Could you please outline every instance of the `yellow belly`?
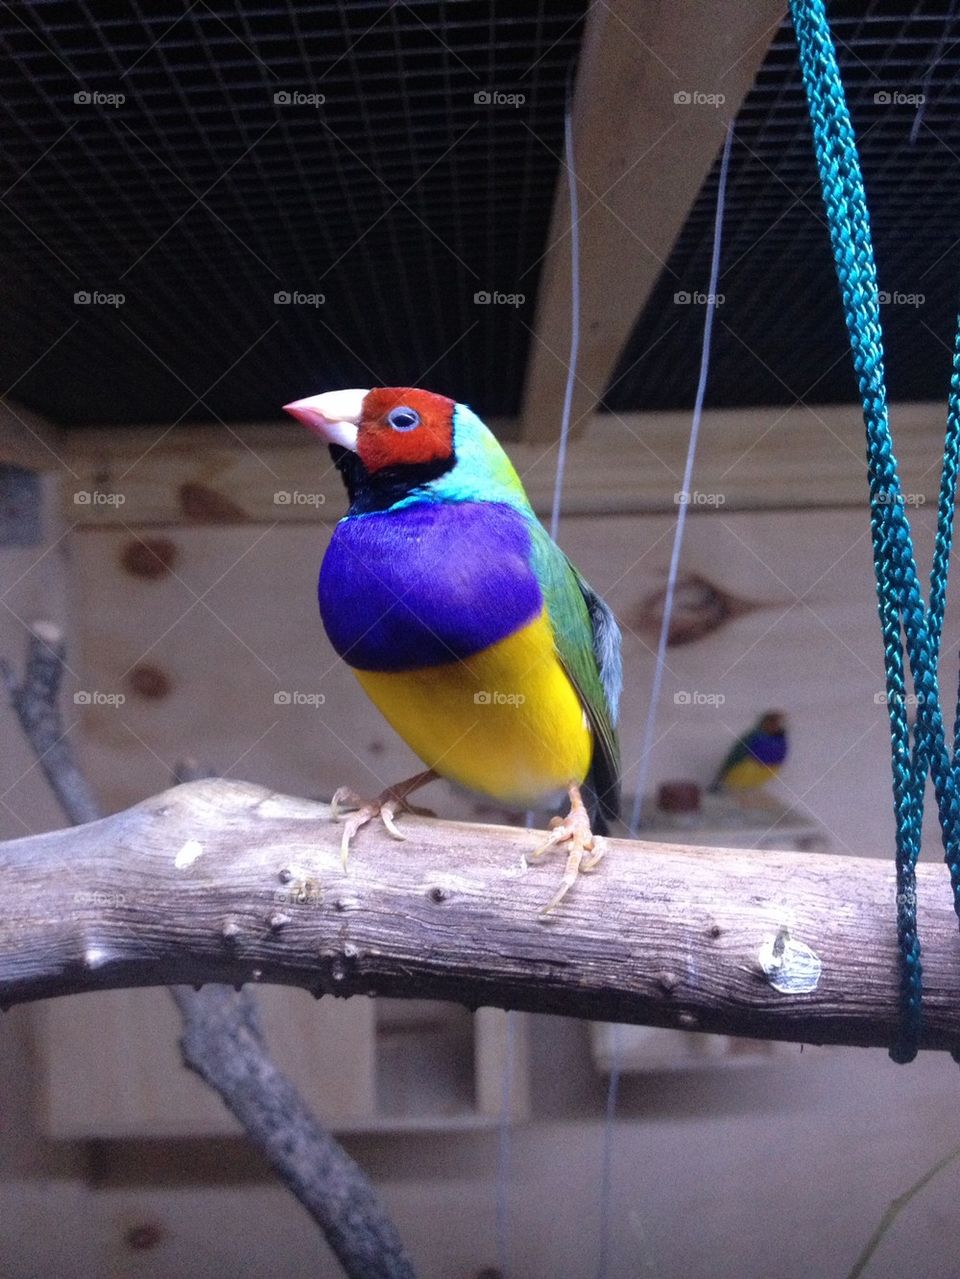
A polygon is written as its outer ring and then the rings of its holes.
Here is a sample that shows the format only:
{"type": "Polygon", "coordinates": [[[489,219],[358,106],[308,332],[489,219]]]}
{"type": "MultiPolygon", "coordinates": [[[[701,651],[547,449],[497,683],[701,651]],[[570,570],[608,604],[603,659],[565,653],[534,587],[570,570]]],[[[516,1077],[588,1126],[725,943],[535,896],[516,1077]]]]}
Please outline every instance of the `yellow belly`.
{"type": "Polygon", "coordinates": [[[543,614],[524,629],[467,659],[418,671],[386,673],[354,671],[359,683],[387,720],[427,766],[443,776],[507,804],[530,805],[585,779],[592,756],[592,733],[576,691],[556,657],[549,625],[543,614]]]}
{"type": "Polygon", "coordinates": [[[724,788],[733,791],[756,789],[761,786],[777,774],[778,769],[764,764],[751,756],[740,761],[727,771],[723,779],[724,788]]]}

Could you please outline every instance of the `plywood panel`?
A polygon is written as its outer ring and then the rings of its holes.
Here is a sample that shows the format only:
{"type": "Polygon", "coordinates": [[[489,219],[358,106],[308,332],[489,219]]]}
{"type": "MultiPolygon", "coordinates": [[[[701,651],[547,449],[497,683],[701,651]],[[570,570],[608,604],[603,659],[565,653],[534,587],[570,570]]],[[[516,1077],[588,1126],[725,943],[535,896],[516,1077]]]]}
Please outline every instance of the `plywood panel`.
{"type": "MultiPolygon", "coordinates": [[[[97,993],[51,1001],[36,1009],[42,1045],[44,1126],[55,1138],[219,1135],[240,1133],[239,1127],[210,1089],[182,1066],[179,1053],[180,1016],[166,991],[157,989],[97,993]]],[[[277,1064],[293,1079],[322,1121],[334,1127],[362,1126],[373,1115],[375,1106],[373,1001],[317,1001],[305,991],[266,987],[256,991],[266,1036],[277,1064]]]]}
{"type": "MultiPolygon", "coordinates": [[[[325,450],[303,430],[280,426],[222,428],[198,426],[167,431],[84,432],[71,439],[70,476],[62,489],[66,521],[90,527],[250,522],[322,525],[338,518],[345,506],[343,488],[325,450]]],[[[695,477],[696,492],[729,510],[850,505],[866,510],[864,430],[859,407],[846,404],[706,411],[701,427],[695,477]]],[[[675,512],[690,427],[689,412],[593,414],[570,446],[563,510],[568,514],[675,512]]],[[[944,434],[944,409],[940,403],[894,404],[890,413],[906,493],[935,504],[944,434]]],[[[532,504],[541,515],[551,510],[557,454],[556,443],[512,442],[517,424],[493,424],[523,480],[532,504]]],[[[553,440],[559,420],[548,417],[541,425],[553,440]]]]}
{"type": "MultiPolygon", "coordinates": [[[[344,781],[368,793],[416,769],[417,761],[380,718],[326,642],[316,611],[314,579],[328,534],[324,527],[253,527],[170,530],[176,553],[174,570],[159,578],[137,578],[121,567],[133,535],[115,530],[87,531],[74,539],[83,679],[95,690],[125,695],[125,703],[84,706],[84,760],[108,807],[118,808],[165,785],[173,759],[189,751],[221,772],[308,795],[328,795],[344,781]],[[151,678],[138,686],[137,668],[151,678]]],[[[707,782],[730,743],[767,706],[781,706],[790,714],[792,752],[775,791],[781,800],[806,808],[844,852],[891,846],[891,811],[876,802],[876,779],[890,776],[882,670],[866,511],[727,513],[693,513],[688,521],[682,570],[709,580],[726,603],[729,618],[705,639],[669,651],[650,782],[684,775],[707,782]]],[[[634,785],[653,670],[657,618],[649,603],[663,587],[674,522],[671,516],[567,518],[560,534],[564,547],[615,609],[623,624],[626,679],[622,731],[627,787],[634,785]]],[[[447,815],[500,815],[493,806],[435,783],[423,799],[447,815]]],[[[933,508],[913,512],[921,565],[928,560],[933,508]]],[[[958,612],[953,603],[947,618],[944,670],[951,670],[957,652],[958,612]]]]}
{"type": "MultiPolygon", "coordinates": [[[[0,546],[0,654],[22,675],[28,640],[28,625],[37,620],[50,620],[66,628],[67,575],[68,565],[60,507],[59,481],[53,475],[40,476],[41,507],[39,515],[40,542],[27,546],[0,546]]],[[[0,739],[4,744],[0,757],[0,839],[11,839],[63,825],[63,817],[5,696],[0,696],[0,739]]],[[[64,690],[65,728],[70,732],[80,721],[71,701],[72,675],[67,671],[64,690]]],[[[4,441],[3,420],[0,414],[0,444],[4,441]]]]}

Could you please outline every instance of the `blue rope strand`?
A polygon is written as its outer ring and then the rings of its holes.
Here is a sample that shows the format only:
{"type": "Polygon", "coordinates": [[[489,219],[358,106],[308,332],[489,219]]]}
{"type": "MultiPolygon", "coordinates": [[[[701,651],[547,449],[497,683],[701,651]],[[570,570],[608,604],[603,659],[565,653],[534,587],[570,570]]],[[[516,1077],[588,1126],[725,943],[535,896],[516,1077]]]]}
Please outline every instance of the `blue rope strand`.
{"type": "Polygon", "coordinates": [[[922,835],[923,795],[928,770],[933,777],[946,861],[951,873],[955,908],[960,916],[960,819],[955,771],[947,751],[939,699],[937,674],[956,492],[958,448],[960,444],[960,355],[955,357],[948,418],[929,611],[924,607],[888,421],[877,278],[859,159],[823,0],[790,0],[823,195],[863,411],[866,433],[874,563],[884,648],[896,823],[897,929],[901,960],[901,1026],[890,1055],[903,1063],[916,1056],[922,1028],[922,972],[917,929],[915,867],[922,835]],[[903,642],[918,703],[917,725],[911,754],[903,654],[903,642]]]}

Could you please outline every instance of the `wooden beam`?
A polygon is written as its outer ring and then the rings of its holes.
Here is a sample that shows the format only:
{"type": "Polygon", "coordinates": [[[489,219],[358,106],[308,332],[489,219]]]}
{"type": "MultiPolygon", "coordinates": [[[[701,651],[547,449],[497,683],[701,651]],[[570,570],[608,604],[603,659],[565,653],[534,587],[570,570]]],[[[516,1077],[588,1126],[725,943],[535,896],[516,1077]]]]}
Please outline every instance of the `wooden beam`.
{"type": "MultiPolygon", "coordinates": [[[[347,872],[340,866],[339,829],[325,805],[276,794],[251,784],[201,780],[176,788],[98,822],[0,845],[0,999],[6,1004],[90,990],[170,983],[272,982],[307,987],[317,994],[417,997],[798,1042],[887,1045],[896,1033],[898,973],[894,926],[895,880],[893,862],[828,855],[716,849],[612,841],[599,871],[581,879],[553,916],[538,913],[557,885],[558,863],[527,870],[524,856],[539,840],[531,830],[461,825],[403,815],[407,844],[398,846],[376,823],[358,835],[347,872]]],[[[925,1048],[960,1050],[960,943],[946,868],[919,866],[920,932],[924,944],[925,1048]]]]}
{"type": "MultiPolygon", "coordinates": [[[[735,117],[786,10],[783,0],[728,0],[716,21],[698,0],[662,0],[640,5],[633,0],[605,0],[590,7],[577,81],[572,119],[580,210],[581,279],[580,348],[571,422],[580,424],[601,398],[625,344],[664,267],[679,232],[722,143],[726,124],[735,117]]],[[[537,315],[529,356],[522,419],[522,438],[533,441],[554,440],[559,430],[570,339],[570,214],[566,168],[561,165],[538,296],[537,315]]]]}
{"type": "Polygon", "coordinates": [[[42,471],[67,469],[65,433],[43,417],[9,400],[0,400],[0,464],[16,465],[27,469],[42,471]]]}
{"type": "MultiPolygon", "coordinates": [[[[65,516],[70,525],[88,527],[261,523],[331,523],[340,517],[346,507],[343,486],[324,449],[299,428],[253,426],[179,428],[160,438],[143,429],[71,433],[66,460],[70,467],[62,487],[65,516]]],[[[708,411],[703,417],[694,482],[694,510],[750,510],[850,506],[865,509],[867,495],[862,417],[858,405],[845,405],[708,411]]],[[[687,411],[641,414],[592,414],[582,437],[571,444],[564,515],[645,513],[675,510],[689,431],[687,411]]],[[[936,504],[944,434],[944,407],[937,402],[892,405],[891,413],[904,488],[912,505],[936,504]]],[[[522,441],[505,445],[539,514],[547,514],[552,501],[556,448],[522,441]]]]}

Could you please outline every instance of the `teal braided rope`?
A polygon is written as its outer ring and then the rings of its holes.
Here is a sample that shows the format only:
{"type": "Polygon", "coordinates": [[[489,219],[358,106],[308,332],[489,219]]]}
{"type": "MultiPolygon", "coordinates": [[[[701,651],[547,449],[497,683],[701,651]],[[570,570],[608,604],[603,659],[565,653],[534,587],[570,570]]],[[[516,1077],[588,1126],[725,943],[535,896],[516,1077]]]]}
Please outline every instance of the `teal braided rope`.
{"type": "Polygon", "coordinates": [[[901,960],[901,1026],[890,1055],[900,1062],[914,1058],[921,1038],[922,990],[921,952],[916,920],[915,867],[922,835],[923,793],[928,769],[933,779],[947,864],[950,870],[955,908],[960,916],[960,816],[955,775],[947,751],[940,707],[937,672],[956,489],[956,461],[960,395],[952,387],[945,469],[942,482],[929,616],[924,607],[888,420],[877,280],[867,208],[855,139],[822,0],[790,0],[812,125],[815,151],[866,430],[873,553],[885,662],[896,827],[897,929],[901,960]],[[914,750],[911,755],[901,632],[918,705],[914,750]]]}

